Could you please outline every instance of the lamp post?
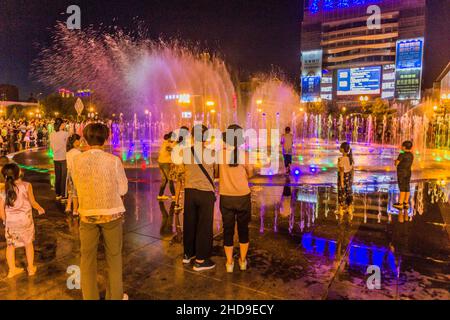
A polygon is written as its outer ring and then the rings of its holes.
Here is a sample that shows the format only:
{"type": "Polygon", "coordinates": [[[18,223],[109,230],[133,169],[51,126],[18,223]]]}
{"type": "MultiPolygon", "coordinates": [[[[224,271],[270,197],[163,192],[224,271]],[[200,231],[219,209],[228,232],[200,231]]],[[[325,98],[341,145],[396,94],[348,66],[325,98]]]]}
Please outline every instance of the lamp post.
{"type": "Polygon", "coordinates": [[[363,109],[366,107],[369,101],[369,97],[367,96],[361,96],[360,95],[359,100],[363,109]]]}

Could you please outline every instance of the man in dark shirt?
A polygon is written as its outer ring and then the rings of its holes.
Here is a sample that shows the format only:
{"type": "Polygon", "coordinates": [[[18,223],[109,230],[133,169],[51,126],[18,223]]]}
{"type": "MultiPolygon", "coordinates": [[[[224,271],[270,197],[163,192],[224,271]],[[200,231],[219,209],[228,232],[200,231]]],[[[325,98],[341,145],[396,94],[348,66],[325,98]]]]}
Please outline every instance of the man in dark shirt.
{"type": "Polygon", "coordinates": [[[414,156],[411,150],[413,145],[411,141],[405,141],[402,145],[402,149],[399,156],[395,162],[397,168],[398,186],[399,184],[400,193],[399,202],[392,205],[396,208],[400,210],[409,208],[410,188],[411,172],[411,168],[414,160],[414,156]]]}

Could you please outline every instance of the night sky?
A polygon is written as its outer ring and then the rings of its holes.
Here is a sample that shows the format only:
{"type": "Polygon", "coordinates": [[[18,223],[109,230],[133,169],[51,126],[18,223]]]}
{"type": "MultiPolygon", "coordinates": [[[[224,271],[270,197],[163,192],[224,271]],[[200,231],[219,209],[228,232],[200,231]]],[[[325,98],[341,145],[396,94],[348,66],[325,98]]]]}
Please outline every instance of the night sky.
{"type": "MultiPolygon", "coordinates": [[[[142,20],[149,29],[151,38],[176,38],[190,41],[220,53],[229,65],[243,75],[259,72],[270,72],[274,67],[281,69],[292,82],[296,81],[300,66],[300,37],[303,0],[136,0],[119,1],[103,0],[68,1],[58,0],[0,0],[0,83],[8,83],[16,85],[20,88],[21,99],[26,99],[30,92],[39,92],[43,89],[29,79],[30,63],[37,57],[38,51],[34,44],[47,45],[51,31],[57,20],[66,20],[65,12],[68,5],[77,4],[82,8],[82,26],[101,23],[133,29],[135,17],[142,20]]],[[[426,84],[431,83],[450,59],[450,30],[448,23],[450,16],[450,0],[431,0],[430,5],[430,17],[428,51],[436,57],[426,71],[426,84]]]]}

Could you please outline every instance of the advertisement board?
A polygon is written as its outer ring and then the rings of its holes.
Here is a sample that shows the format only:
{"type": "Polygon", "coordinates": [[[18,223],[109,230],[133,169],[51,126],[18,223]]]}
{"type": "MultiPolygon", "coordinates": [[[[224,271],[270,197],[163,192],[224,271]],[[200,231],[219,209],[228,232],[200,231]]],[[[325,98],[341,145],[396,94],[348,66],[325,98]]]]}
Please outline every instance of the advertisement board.
{"type": "Polygon", "coordinates": [[[420,100],[421,94],[421,83],[423,62],[424,40],[423,38],[398,40],[396,46],[396,66],[395,89],[395,98],[402,100],[420,100]]]}
{"type": "Polygon", "coordinates": [[[312,51],[303,51],[302,54],[302,77],[311,77],[316,76],[321,77],[322,75],[322,61],[323,51],[321,50],[314,50],[312,51]]]}
{"type": "Polygon", "coordinates": [[[396,70],[396,81],[395,86],[396,98],[404,100],[420,100],[421,69],[408,69],[406,70],[396,70]]]}
{"type": "Polygon", "coordinates": [[[302,101],[305,102],[313,102],[315,98],[316,99],[320,97],[320,93],[321,87],[320,88],[321,78],[317,76],[312,76],[310,77],[302,77],[302,101]]]}
{"type": "Polygon", "coordinates": [[[341,69],[337,71],[337,95],[375,95],[381,93],[381,66],[369,66],[371,67],[366,67],[347,69],[341,69]]]}
{"type": "Polygon", "coordinates": [[[315,99],[320,98],[320,90],[322,71],[322,62],[323,50],[313,50],[311,51],[303,51],[301,56],[302,62],[302,74],[301,78],[302,92],[302,96],[301,98],[303,102],[311,102],[315,99]]]}

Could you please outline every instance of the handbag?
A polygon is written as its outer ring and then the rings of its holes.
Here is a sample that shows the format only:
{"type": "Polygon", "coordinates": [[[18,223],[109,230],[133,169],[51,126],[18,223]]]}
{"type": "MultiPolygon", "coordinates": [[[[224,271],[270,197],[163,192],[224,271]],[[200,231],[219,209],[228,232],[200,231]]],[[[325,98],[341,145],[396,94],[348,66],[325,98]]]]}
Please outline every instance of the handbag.
{"type": "MultiPolygon", "coordinates": [[[[213,180],[210,176],[205,168],[199,160],[196,154],[195,155],[194,147],[191,147],[191,151],[196,162],[199,167],[203,173],[210,183],[213,188],[215,190],[215,185],[213,180]]],[[[214,192],[214,201],[216,201],[216,198],[215,191],[214,192]]]]}

